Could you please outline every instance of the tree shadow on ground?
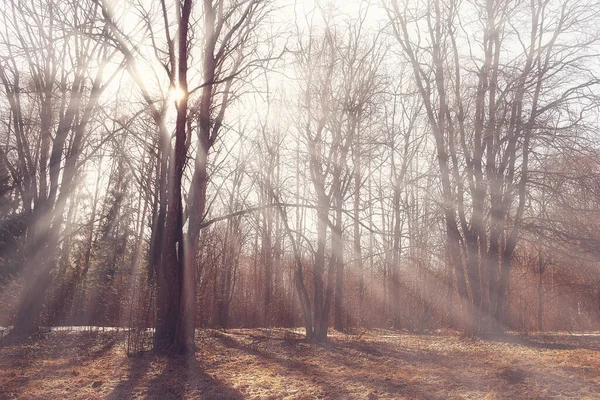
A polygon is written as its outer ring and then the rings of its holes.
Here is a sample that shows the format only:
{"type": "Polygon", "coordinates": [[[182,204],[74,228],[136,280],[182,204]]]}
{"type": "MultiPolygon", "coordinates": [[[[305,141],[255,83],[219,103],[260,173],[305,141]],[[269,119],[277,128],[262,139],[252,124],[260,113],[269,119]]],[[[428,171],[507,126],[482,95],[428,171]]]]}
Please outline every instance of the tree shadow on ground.
{"type": "Polygon", "coordinates": [[[54,376],[58,378],[64,376],[66,370],[71,370],[72,379],[79,375],[77,370],[95,362],[105,356],[119,342],[120,336],[116,334],[99,334],[95,332],[40,332],[30,335],[9,335],[0,342],[0,376],[4,376],[3,389],[0,393],[0,399],[5,392],[9,391],[11,396],[18,398],[27,390],[26,386],[35,387],[43,380],[54,376]]]}
{"type": "Polygon", "coordinates": [[[373,337],[363,340],[345,337],[332,337],[328,342],[319,344],[280,335],[274,338],[259,331],[216,333],[199,340],[199,352],[194,357],[176,356],[167,357],[145,352],[140,357],[126,358],[121,348],[122,336],[105,333],[53,333],[19,342],[0,344],[0,378],[11,387],[5,390],[0,386],[0,397],[35,397],[35,393],[50,389],[47,398],[59,398],[61,382],[68,382],[71,392],[111,399],[147,398],[152,399],[242,399],[247,397],[228,382],[236,382],[243,392],[247,386],[251,393],[280,398],[291,388],[292,395],[310,389],[312,398],[342,399],[357,398],[411,398],[434,399],[463,396],[480,397],[492,392],[507,398],[533,398],[542,393],[565,396],[582,391],[600,393],[600,386],[592,383],[597,377],[592,360],[596,351],[600,351],[600,335],[506,335],[494,338],[444,338],[425,341],[407,336],[392,340],[373,337]],[[580,354],[582,360],[570,366],[547,365],[539,361],[553,352],[544,349],[587,349],[593,352],[580,354]],[[259,379],[263,383],[257,384],[252,379],[259,379]],[[527,346],[534,351],[524,351],[527,346]]]}
{"type": "Polygon", "coordinates": [[[276,375],[289,377],[295,375],[301,375],[303,379],[307,379],[320,390],[319,398],[335,399],[339,398],[348,399],[353,398],[352,394],[344,385],[344,378],[329,372],[323,372],[320,367],[311,362],[310,358],[317,345],[301,339],[286,339],[276,338],[272,340],[260,335],[236,335],[252,342],[245,342],[232,335],[218,334],[214,337],[224,346],[250,355],[257,360],[262,375],[275,373],[276,375]]]}
{"type": "Polygon", "coordinates": [[[380,359],[391,358],[401,362],[426,364],[433,366],[439,365],[441,363],[448,363],[452,361],[451,357],[432,350],[423,351],[419,351],[390,342],[369,342],[358,340],[353,340],[349,341],[329,341],[319,346],[328,351],[334,356],[345,356],[349,354],[358,354],[365,357],[371,361],[376,362],[380,359]]]}
{"type": "Polygon", "coordinates": [[[487,335],[479,338],[485,341],[517,345],[544,350],[579,350],[600,351],[600,335],[591,335],[587,336],[579,335],[572,335],[540,334],[531,335],[510,333],[503,333],[501,334],[487,335]]]}
{"type": "Polygon", "coordinates": [[[419,362],[432,368],[442,360],[447,361],[444,356],[437,354],[415,354],[396,348],[387,343],[367,343],[359,340],[341,341],[333,339],[323,343],[308,343],[302,340],[293,340],[269,342],[253,335],[241,335],[252,342],[245,342],[231,335],[218,334],[214,336],[222,345],[248,354],[260,361],[272,365],[264,365],[265,373],[272,372],[274,368],[280,374],[301,374],[313,384],[321,388],[323,397],[332,399],[343,398],[354,398],[358,393],[350,389],[358,382],[371,392],[370,398],[377,398],[376,392],[385,397],[400,398],[439,399],[445,398],[431,394],[439,388],[419,382],[415,383],[399,377],[379,376],[368,368],[365,370],[361,363],[366,361],[374,367],[386,358],[397,359],[398,364],[419,362]],[[328,362],[321,364],[317,358],[324,354],[328,362]]]}
{"type": "Polygon", "coordinates": [[[107,399],[128,399],[138,397],[143,397],[147,399],[179,399],[183,398],[212,399],[223,399],[240,400],[244,398],[241,392],[221,381],[207,374],[201,364],[194,356],[185,356],[177,355],[163,356],[150,352],[132,358],[127,378],[123,380],[108,394],[107,399]],[[162,369],[155,374],[155,369],[162,369]]]}
{"type": "MultiPolygon", "coordinates": [[[[307,368],[306,364],[300,361],[278,356],[267,351],[260,349],[258,345],[269,340],[269,339],[256,336],[247,336],[256,339],[250,343],[243,343],[228,335],[218,334],[214,336],[220,343],[226,347],[238,350],[251,355],[260,360],[268,361],[279,365],[284,368],[293,369],[301,372],[307,368]]],[[[284,342],[288,349],[288,351],[301,352],[301,349],[297,346],[306,343],[302,340],[295,340],[289,340],[284,342]]]]}

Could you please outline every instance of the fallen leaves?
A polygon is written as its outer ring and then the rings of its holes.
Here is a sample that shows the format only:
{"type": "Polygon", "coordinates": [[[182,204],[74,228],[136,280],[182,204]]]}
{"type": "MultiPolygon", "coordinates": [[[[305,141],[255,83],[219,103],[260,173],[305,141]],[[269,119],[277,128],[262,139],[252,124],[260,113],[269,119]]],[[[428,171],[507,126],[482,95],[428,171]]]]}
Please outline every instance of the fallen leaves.
{"type": "Polygon", "coordinates": [[[512,336],[487,340],[462,338],[454,334],[418,335],[386,331],[364,331],[360,336],[337,334],[324,344],[310,344],[300,340],[298,332],[262,330],[201,331],[198,340],[198,351],[194,358],[164,358],[151,353],[129,359],[125,355],[123,333],[53,332],[34,339],[12,344],[0,343],[0,398],[47,399],[80,398],[139,399],[143,398],[262,399],[401,399],[484,398],[488,400],[506,398],[600,398],[600,338],[596,336],[545,335],[524,337],[512,336]]]}

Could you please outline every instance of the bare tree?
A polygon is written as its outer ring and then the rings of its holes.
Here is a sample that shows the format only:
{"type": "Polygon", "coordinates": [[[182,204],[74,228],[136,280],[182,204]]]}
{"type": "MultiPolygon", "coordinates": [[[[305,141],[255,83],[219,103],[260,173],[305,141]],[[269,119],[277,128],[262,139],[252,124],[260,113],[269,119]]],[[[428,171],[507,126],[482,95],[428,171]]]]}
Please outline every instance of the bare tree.
{"type": "Polygon", "coordinates": [[[558,7],[550,1],[539,1],[526,8],[520,2],[508,3],[490,1],[483,5],[475,5],[474,10],[481,16],[480,39],[476,42],[456,29],[468,13],[459,2],[432,2],[429,13],[419,14],[409,5],[402,6],[396,2],[386,3],[386,10],[392,24],[393,33],[413,72],[414,82],[421,97],[435,142],[443,192],[447,240],[458,289],[469,332],[486,331],[493,327],[501,328],[505,321],[507,284],[509,280],[511,258],[518,243],[529,184],[530,156],[538,144],[539,136],[556,131],[557,127],[573,126],[581,121],[581,117],[563,117],[552,113],[551,109],[579,110],[575,100],[598,82],[596,76],[580,75],[581,79],[575,82],[566,76],[586,64],[586,47],[598,39],[591,34],[563,50],[574,25],[584,26],[589,23],[588,14],[582,15],[581,2],[558,7]],[[501,51],[512,45],[519,50],[518,56],[513,50],[508,61],[501,51]],[[475,69],[466,69],[461,64],[466,55],[474,62],[475,69]],[[523,26],[530,36],[525,37],[515,32],[514,26],[523,26]],[[470,53],[462,54],[462,43],[470,43],[470,53]]]}
{"type": "Polygon", "coordinates": [[[37,326],[45,295],[51,281],[51,271],[57,266],[61,230],[64,226],[66,206],[75,188],[81,168],[80,154],[85,146],[89,127],[97,111],[101,95],[119,73],[118,69],[111,74],[105,74],[107,65],[114,54],[105,41],[97,41],[90,37],[106,30],[98,18],[99,9],[90,2],[45,3],[31,4],[18,1],[12,1],[3,5],[4,28],[1,39],[7,55],[2,61],[0,76],[10,107],[12,119],[9,131],[14,134],[16,153],[11,169],[20,194],[22,207],[27,220],[27,258],[23,271],[26,282],[15,324],[15,330],[25,333],[30,332],[37,326]],[[72,23],[86,27],[79,30],[71,29],[72,23]],[[39,118],[29,119],[35,111],[39,111],[39,118]],[[20,67],[23,62],[28,67],[24,72],[20,67]]]}

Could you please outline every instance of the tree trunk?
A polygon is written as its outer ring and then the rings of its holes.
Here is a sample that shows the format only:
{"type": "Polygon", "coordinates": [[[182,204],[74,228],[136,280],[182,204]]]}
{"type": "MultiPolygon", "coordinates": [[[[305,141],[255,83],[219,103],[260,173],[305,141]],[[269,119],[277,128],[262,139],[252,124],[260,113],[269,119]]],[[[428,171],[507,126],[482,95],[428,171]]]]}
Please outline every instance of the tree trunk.
{"type": "Polygon", "coordinates": [[[538,331],[543,332],[543,315],[544,303],[543,280],[543,275],[540,271],[538,279],[537,292],[538,301],[537,320],[537,325],[538,331]]]}
{"type": "Polygon", "coordinates": [[[334,314],[334,328],[338,331],[344,331],[343,322],[344,308],[343,302],[344,268],[343,249],[342,226],[342,215],[341,208],[342,206],[341,201],[336,211],[336,224],[332,236],[332,252],[334,256],[334,265],[331,266],[335,269],[336,278],[335,283],[334,314]]]}
{"type": "Polygon", "coordinates": [[[177,80],[180,90],[185,94],[176,104],[177,113],[175,129],[175,146],[169,171],[168,192],[168,207],[166,217],[161,266],[157,275],[157,321],[154,341],[156,349],[160,351],[166,350],[182,353],[193,352],[195,348],[194,341],[194,325],[190,325],[190,317],[195,315],[195,298],[190,300],[190,289],[195,286],[194,275],[191,270],[195,270],[190,263],[189,250],[185,248],[183,230],[182,183],[183,171],[186,163],[187,149],[186,142],[187,138],[188,100],[187,74],[188,48],[187,44],[189,24],[192,4],[192,0],[185,0],[182,6],[178,35],[178,71],[177,80]]]}
{"type": "Polygon", "coordinates": [[[543,319],[544,301],[543,280],[543,276],[545,269],[544,260],[540,249],[538,256],[538,273],[537,296],[538,303],[537,316],[537,325],[538,331],[543,332],[543,319]]]}
{"type": "Polygon", "coordinates": [[[325,270],[325,252],[327,225],[327,220],[328,216],[327,209],[323,210],[322,206],[317,213],[317,240],[318,242],[315,256],[313,276],[314,296],[314,329],[314,338],[317,342],[326,340],[327,333],[323,331],[324,325],[324,306],[325,302],[324,295],[324,286],[323,277],[325,270]]]}

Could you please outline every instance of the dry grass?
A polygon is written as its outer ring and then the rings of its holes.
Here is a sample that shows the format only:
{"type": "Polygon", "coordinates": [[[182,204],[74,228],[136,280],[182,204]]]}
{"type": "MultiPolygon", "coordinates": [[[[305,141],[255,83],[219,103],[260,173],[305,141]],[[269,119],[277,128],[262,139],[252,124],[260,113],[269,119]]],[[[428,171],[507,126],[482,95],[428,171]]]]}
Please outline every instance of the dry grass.
{"type": "Polygon", "coordinates": [[[131,398],[276,399],[495,399],[600,398],[600,336],[545,335],[524,337],[510,336],[500,339],[466,339],[452,334],[430,335],[414,335],[388,331],[370,331],[360,337],[340,334],[333,335],[329,343],[322,345],[306,343],[297,339],[295,334],[281,330],[233,330],[226,332],[200,331],[196,358],[166,358],[151,354],[127,359],[124,349],[124,335],[115,333],[55,332],[13,344],[7,338],[0,342],[0,398],[47,399],[127,399],[131,398]]]}

